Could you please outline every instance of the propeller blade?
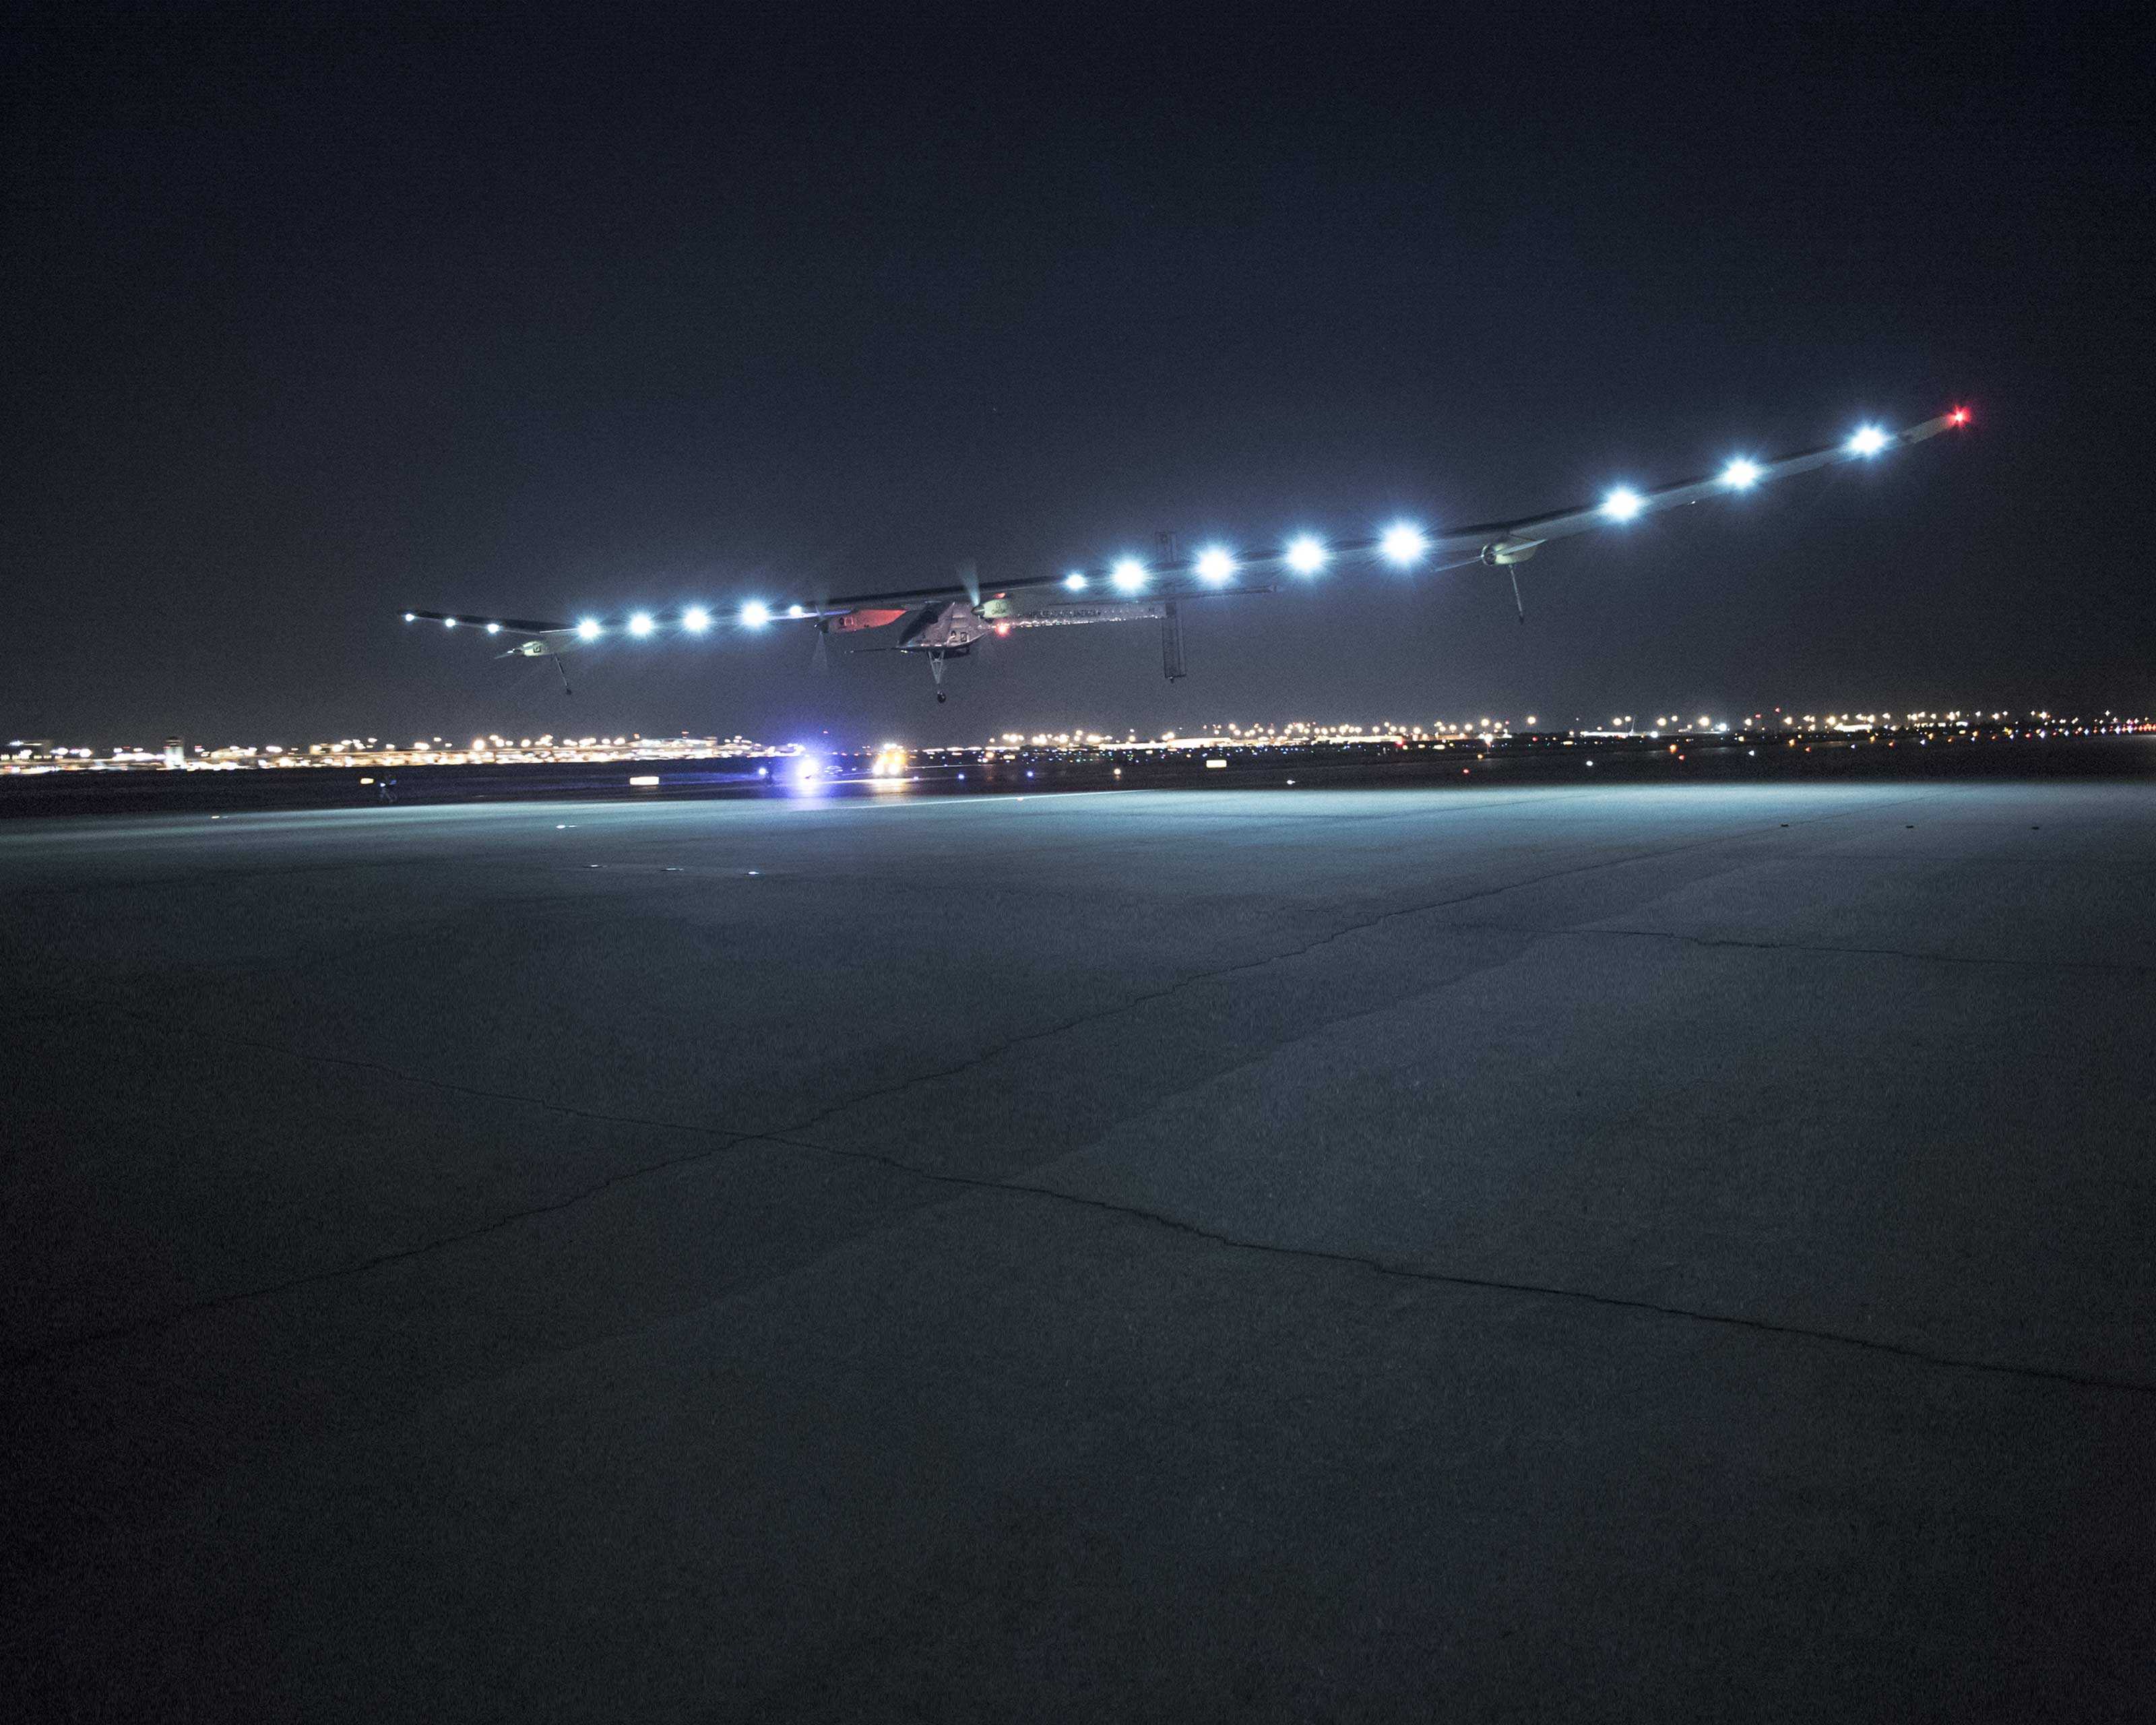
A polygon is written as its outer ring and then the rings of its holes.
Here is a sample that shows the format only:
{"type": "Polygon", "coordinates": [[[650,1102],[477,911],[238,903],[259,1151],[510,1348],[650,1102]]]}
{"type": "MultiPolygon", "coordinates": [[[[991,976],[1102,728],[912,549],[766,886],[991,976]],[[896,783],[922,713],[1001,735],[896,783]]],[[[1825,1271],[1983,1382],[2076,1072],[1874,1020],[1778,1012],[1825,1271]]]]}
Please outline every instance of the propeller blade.
{"type": "Polygon", "coordinates": [[[968,596],[970,604],[977,609],[980,603],[980,583],[977,563],[970,560],[957,565],[957,577],[968,596]]]}

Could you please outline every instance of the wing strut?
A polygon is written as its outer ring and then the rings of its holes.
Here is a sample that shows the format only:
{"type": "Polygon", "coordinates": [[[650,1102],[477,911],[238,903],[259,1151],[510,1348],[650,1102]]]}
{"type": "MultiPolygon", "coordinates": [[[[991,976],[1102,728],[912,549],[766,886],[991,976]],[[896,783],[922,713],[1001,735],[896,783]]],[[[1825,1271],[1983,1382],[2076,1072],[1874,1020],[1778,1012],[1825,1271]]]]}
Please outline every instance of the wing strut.
{"type": "Polygon", "coordinates": [[[1170,681],[1181,680],[1187,675],[1185,665],[1178,602],[1170,598],[1163,604],[1162,616],[1162,639],[1164,675],[1170,681]]]}

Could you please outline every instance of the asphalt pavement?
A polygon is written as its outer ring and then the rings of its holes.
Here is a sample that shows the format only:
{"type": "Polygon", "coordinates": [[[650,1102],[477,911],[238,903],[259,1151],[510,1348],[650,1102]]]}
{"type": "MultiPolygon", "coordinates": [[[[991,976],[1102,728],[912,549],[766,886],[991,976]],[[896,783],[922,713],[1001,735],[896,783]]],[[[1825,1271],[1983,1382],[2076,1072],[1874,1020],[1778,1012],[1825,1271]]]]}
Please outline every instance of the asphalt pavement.
{"type": "Polygon", "coordinates": [[[1102,794],[479,807],[12,822],[0,830],[0,935],[11,1052],[0,1217],[0,1691],[23,1719],[1935,1719],[2150,1717],[2156,1696],[2156,792],[2148,783],[1915,783],[1102,794]]]}

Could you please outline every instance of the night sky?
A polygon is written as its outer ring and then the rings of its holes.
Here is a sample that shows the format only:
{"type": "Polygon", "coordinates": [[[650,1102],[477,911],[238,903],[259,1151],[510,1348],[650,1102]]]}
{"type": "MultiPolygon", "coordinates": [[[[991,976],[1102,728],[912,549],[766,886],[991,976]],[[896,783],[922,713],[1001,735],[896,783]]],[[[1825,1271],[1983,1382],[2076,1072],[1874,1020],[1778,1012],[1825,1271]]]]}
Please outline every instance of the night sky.
{"type": "Polygon", "coordinates": [[[2152,396],[2151,39],[2130,10],[1719,7],[1690,15],[1566,10],[1538,24],[1442,9],[1042,11],[994,24],[779,8],[394,14],[386,9],[51,11],[5,46],[5,628],[0,733],[93,742],[645,732],[973,741],[1015,726],[1195,728],[1218,720],[1524,716],[2036,704],[2156,707],[2156,611],[2145,557],[2152,396]],[[793,594],[937,574],[972,557],[989,579],[1150,548],[1158,531],[1265,542],[1301,527],[1358,534],[1404,511],[1437,526],[1523,512],[1832,440],[1866,417],[1904,424],[1967,401],[1974,430],[1752,497],[1553,547],[1525,568],[1526,627],[1502,574],[1337,571],[1312,590],[1190,606],[1188,681],[1165,684],[1151,624],[1033,633],[957,664],[944,708],[918,660],[841,655],[819,676],[804,632],[608,645],[578,656],[572,701],[546,661],[495,660],[481,638],[400,624],[406,604],[543,616],[793,594]]]}

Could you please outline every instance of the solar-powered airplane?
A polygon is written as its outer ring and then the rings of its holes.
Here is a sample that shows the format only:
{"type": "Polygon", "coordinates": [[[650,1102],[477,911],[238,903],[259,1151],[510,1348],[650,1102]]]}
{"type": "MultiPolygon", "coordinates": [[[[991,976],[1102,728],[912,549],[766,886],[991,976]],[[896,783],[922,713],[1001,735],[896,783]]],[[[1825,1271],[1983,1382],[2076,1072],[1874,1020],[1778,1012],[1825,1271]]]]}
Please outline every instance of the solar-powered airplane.
{"type": "MultiPolygon", "coordinates": [[[[867,593],[779,602],[749,599],[732,615],[732,626],[751,632],[793,622],[814,626],[821,657],[824,637],[900,628],[889,647],[858,648],[926,656],[940,702],[947,661],[967,656],[979,640],[1022,629],[1141,620],[1161,622],[1164,674],[1172,680],[1183,675],[1180,605],[1187,598],[1276,592],[1279,577],[1312,580],[1334,564],[1375,557],[1398,568],[1450,568],[1480,563],[1511,571],[1550,541],[1623,525],[1645,515],[1754,488],[1834,464],[1871,460],[1969,423],[1969,409],[1958,408],[1897,432],[1867,424],[1835,444],[1766,462],[1738,456],[1712,475],[1645,490],[1619,485],[1597,502],[1507,521],[1435,531],[1401,521],[1368,537],[1328,540],[1303,533],[1276,546],[1239,548],[1212,544],[1186,557],[1171,547],[1151,560],[1129,555],[1098,567],[1023,576],[984,587],[969,564],[949,581],[867,593]]],[[[585,617],[572,623],[413,609],[403,617],[519,638],[510,655],[559,659],[562,652],[619,634],[642,640],[665,632],[704,636],[724,620],[709,607],[692,605],[678,610],[585,617]]]]}

